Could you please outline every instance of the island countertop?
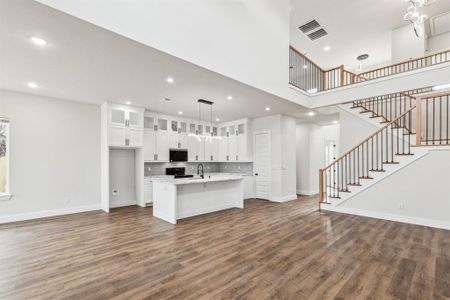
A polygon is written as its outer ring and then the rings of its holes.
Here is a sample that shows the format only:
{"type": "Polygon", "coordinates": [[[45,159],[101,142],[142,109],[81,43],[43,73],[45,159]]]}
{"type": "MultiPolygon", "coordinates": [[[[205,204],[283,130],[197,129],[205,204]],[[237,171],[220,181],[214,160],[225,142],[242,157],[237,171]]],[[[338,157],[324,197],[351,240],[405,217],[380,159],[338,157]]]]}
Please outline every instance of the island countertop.
{"type": "Polygon", "coordinates": [[[243,180],[243,176],[239,174],[227,173],[205,173],[203,179],[197,175],[193,177],[187,178],[178,178],[176,179],[172,176],[167,175],[148,177],[148,181],[149,180],[153,182],[163,183],[167,183],[177,185],[184,185],[191,184],[206,183],[213,182],[226,181],[243,180]]]}

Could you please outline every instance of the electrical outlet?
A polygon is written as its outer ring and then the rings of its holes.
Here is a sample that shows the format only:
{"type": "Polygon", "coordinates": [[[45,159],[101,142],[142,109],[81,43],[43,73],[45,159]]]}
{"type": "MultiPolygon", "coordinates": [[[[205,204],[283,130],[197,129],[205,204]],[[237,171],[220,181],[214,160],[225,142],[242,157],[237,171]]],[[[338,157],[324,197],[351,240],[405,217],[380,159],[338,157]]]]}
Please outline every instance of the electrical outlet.
{"type": "Polygon", "coordinates": [[[114,189],[113,191],[112,189],[112,194],[113,196],[117,196],[118,194],[118,190],[114,189]]]}
{"type": "Polygon", "coordinates": [[[401,209],[405,208],[404,207],[404,203],[403,202],[399,202],[398,204],[398,208],[401,209]]]}

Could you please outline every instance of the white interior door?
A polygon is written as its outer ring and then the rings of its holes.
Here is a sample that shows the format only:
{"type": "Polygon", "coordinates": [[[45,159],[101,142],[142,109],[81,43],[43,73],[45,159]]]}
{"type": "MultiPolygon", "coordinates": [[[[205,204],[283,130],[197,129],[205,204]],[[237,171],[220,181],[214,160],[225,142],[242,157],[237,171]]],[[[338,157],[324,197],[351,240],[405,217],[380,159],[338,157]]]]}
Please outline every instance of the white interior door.
{"type": "Polygon", "coordinates": [[[260,199],[264,199],[271,200],[271,139],[270,132],[263,132],[259,133],[254,133],[254,164],[255,186],[255,197],[260,199]]]}

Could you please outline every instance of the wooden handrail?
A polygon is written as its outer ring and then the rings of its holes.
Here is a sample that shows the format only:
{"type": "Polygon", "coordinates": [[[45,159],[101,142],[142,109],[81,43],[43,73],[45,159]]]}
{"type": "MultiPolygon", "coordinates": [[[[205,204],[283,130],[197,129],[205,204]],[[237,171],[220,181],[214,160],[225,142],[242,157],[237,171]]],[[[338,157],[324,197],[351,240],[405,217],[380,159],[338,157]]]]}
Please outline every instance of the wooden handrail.
{"type": "Polygon", "coordinates": [[[301,56],[306,60],[319,69],[323,72],[325,72],[325,70],[324,70],[319,66],[311,60],[304,54],[302,53],[294,47],[290,45],[291,46],[289,46],[291,50],[292,50],[301,56]]]}
{"type": "MultiPolygon", "coordinates": [[[[343,65],[333,68],[325,70],[311,60],[304,54],[291,45],[290,44],[289,48],[318,70],[322,74],[316,78],[318,87],[318,91],[324,90],[328,90],[348,85],[359,83],[363,81],[369,81],[384,77],[402,73],[450,61],[449,56],[450,50],[447,50],[431,54],[421,57],[409,59],[398,63],[389,65],[366,71],[358,74],[350,71],[345,70],[343,65]],[[393,73],[392,69],[402,65],[409,64],[423,60],[426,60],[435,57],[436,61],[429,64],[425,63],[419,67],[419,64],[413,65],[412,68],[407,67],[403,68],[399,71],[395,70],[393,73]],[[338,70],[340,71],[339,75],[329,72],[335,72],[338,70]],[[378,72],[384,70],[383,74],[375,74],[378,72]],[[349,80],[346,76],[347,73],[351,75],[349,80]],[[329,80],[328,76],[331,76],[331,80],[332,84],[330,84],[329,80]],[[367,78],[366,76],[372,74],[371,78],[367,78]],[[438,57],[445,54],[445,58],[438,57]],[[319,89],[320,84],[323,86],[319,89]],[[340,76],[339,80],[336,79],[340,76]],[[438,60],[439,58],[439,62],[435,62],[438,60]]],[[[294,82],[292,82],[290,77],[290,83],[302,89],[306,90],[303,86],[294,82]]]]}
{"type": "Polygon", "coordinates": [[[369,73],[374,72],[388,68],[394,67],[408,63],[425,59],[435,56],[437,56],[445,53],[450,52],[450,50],[447,50],[443,51],[425,56],[416,58],[412,58],[401,62],[378,68],[363,72],[358,74],[358,76],[364,75],[369,73]]]}
{"type": "Polygon", "coordinates": [[[397,122],[397,121],[408,113],[412,111],[416,106],[413,106],[408,110],[403,113],[396,118],[385,125],[358,144],[346,152],[338,158],[321,170],[325,171],[341,160],[350,153],[375,136],[382,131],[391,125],[397,122]]]}

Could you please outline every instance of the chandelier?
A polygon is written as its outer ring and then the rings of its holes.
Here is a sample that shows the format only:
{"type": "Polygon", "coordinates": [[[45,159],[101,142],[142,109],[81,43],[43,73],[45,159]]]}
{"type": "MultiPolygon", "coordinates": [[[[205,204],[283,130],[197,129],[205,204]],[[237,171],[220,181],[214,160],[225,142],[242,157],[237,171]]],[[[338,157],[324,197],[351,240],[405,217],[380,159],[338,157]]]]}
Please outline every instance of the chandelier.
{"type": "Polygon", "coordinates": [[[428,19],[427,15],[423,13],[423,10],[424,6],[430,5],[431,3],[435,1],[436,0],[406,0],[404,1],[409,3],[406,14],[404,16],[404,20],[408,21],[412,23],[414,27],[414,31],[417,37],[419,37],[423,35],[424,34],[423,30],[423,26],[424,22],[428,19]]]}
{"type": "Polygon", "coordinates": [[[209,106],[210,110],[210,132],[208,133],[207,134],[205,129],[203,129],[203,135],[197,128],[195,132],[196,133],[191,133],[187,136],[197,137],[198,141],[202,141],[203,138],[206,141],[211,143],[213,139],[221,139],[221,137],[213,133],[213,122],[212,107],[214,103],[214,102],[202,99],[198,99],[199,109],[199,115],[198,113],[199,121],[199,125],[202,124],[201,112],[201,108],[203,104],[209,106]]]}

